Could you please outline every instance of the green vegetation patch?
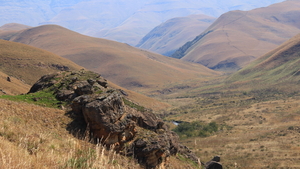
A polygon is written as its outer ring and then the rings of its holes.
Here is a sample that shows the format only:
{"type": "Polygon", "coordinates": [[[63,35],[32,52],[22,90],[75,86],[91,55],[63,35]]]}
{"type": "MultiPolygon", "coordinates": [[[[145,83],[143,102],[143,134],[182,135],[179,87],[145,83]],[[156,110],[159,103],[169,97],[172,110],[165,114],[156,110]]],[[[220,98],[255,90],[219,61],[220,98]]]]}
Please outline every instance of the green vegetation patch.
{"type": "Polygon", "coordinates": [[[146,108],[142,106],[136,104],[124,98],[123,97],[124,104],[132,108],[134,108],[141,112],[145,112],[146,110],[146,108]]]}
{"type": "Polygon", "coordinates": [[[46,107],[57,108],[62,105],[63,105],[67,104],[56,99],[54,94],[53,93],[46,90],[42,90],[44,91],[41,91],[34,93],[27,94],[14,96],[8,95],[4,95],[0,96],[0,98],[15,101],[20,101],[38,105],[46,107]]]}
{"type": "Polygon", "coordinates": [[[216,122],[206,123],[198,121],[195,121],[190,123],[186,122],[181,123],[175,128],[172,130],[175,132],[180,136],[180,138],[199,137],[207,137],[211,135],[219,130],[219,126],[216,122]]]}

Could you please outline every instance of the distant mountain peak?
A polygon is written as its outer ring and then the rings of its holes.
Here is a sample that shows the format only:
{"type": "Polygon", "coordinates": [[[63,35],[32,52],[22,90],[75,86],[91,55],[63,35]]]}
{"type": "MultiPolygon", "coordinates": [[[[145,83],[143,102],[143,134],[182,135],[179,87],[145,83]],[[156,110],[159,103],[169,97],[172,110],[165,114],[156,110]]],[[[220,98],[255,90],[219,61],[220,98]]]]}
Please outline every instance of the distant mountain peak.
{"type": "Polygon", "coordinates": [[[125,1],[115,0],[106,1],[100,0],[47,0],[43,1],[29,0],[14,0],[1,2],[0,7],[0,25],[12,22],[19,23],[32,26],[36,26],[42,24],[57,24],[77,32],[91,36],[101,37],[126,43],[131,45],[135,45],[150,31],[155,27],[171,18],[187,16],[193,14],[202,14],[217,17],[226,12],[232,10],[248,10],[264,6],[283,1],[284,0],[254,0],[236,1],[214,0],[207,1],[191,0],[186,1],[178,0],[146,0],[142,1],[138,0],[129,0],[125,1]]]}

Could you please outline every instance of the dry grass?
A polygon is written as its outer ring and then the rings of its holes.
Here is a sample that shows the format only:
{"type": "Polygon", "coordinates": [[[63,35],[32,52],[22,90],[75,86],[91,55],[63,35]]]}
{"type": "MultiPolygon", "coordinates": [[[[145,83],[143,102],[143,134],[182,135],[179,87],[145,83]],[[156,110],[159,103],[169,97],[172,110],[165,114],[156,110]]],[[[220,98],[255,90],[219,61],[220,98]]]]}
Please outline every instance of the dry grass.
{"type": "Polygon", "coordinates": [[[37,81],[40,77],[46,74],[61,71],[56,67],[52,65],[68,66],[70,70],[79,70],[83,68],[66,59],[54,54],[47,51],[30,46],[19,43],[6,41],[4,40],[0,40],[0,71],[8,75],[16,78],[23,81],[27,84],[31,85],[37,81]]]}
{"type": "Polygon", "coordinates": [[[5,94],[12,95],[16,95],[24,93],[27,93],[29,91],[30,87],[29,85],[13,77],[10,77],[11,81],[12,82],[8,82],[7,79],[8,75],[4,74],[5,73],[0,72],[0,82],[1,86],[0,88],[2,91],[1,93],[0,91],[0,95],[5,94]]]}
{"type": "MultiPolygon", "coordinates": [[[[27,168],[38,169],[54,168],[61,169],[87,169],[91,168],[98,169],[142,168],[132,157],[125,157],[117,154],[113,151],[103,147],[102,145],[90,143],[88,138],[79,139],[82,135],[75,136],[69,133],[74,133],[75,129],[72,129],[72,125],[74,128],[73,120],[62,110],[51,108],[47,108],[20,102],[16,102],[0,99],[0,168],[11,169],[27,168]]],[[[161,168],[179,169],[184,168],[197,168],[192,162],[179,156],[171,157],[166,166],[161,168]]]]}
{"type": "Polygon", "coordinates": [[[182,140],[184,144],[191,148],[204,162],[209,161],[214,155],[220,155],[223,164],[225,168],[234,168],[236,163],[237,168],[251,168],[255,169],[260,168],[300,168],[300,140],[300,128],[299,124],[300,116],[300,111],[299,96],[287,97],[278,95],[272,98],[270,97],[268,101],[257,100],[253,100],[249,94],[243,94],[239,95],[236,93],[227,95],[217,94],[199,97],[193,100],[189,99],[191,104],[180,107],[182,108],[172,110],[174,114],[166,117],[167,120],[198,121],[210,122],[215,121],[220,125],[231,126],[228,128],[226,127],[216,133],[212,136],[204,138],[195,137],[182,140]]]}
{"type": "Polygon", "coordinates": [[[73,120],[65,115],[65,111],[57,109],[46,108],[24,103],[14,102],[0,99],[0,104],[0,156],[0,168],[14,169],[21,168],[35,168],[39,169],[46,168],[97,168],[102,169],[111,168],[141,168],[134,161],[116,154],[112,151],[107,150],[100,145],[91,144],[87,141],[78,139],[71,134],[66,129],[67,125],[73,120]]]}

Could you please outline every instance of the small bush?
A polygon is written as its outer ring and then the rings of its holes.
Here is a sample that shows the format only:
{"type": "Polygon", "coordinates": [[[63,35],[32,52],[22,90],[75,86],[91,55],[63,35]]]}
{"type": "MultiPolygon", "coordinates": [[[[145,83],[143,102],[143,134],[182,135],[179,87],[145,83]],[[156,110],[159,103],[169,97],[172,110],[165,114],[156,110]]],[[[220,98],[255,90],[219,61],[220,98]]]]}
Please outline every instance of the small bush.
{"type": "Polygon", "coordinates": [[[189,123],[187,122],[181,123],[174,129],[172,130],[175,132],[182,138],[196,137],[198,136],[203,137],[207,137],[211,135],[219,130],[219,127],[217,123],[216,122],[212,122],[207,124],[202,122],[196,121],[194,122],[189,123]]]}

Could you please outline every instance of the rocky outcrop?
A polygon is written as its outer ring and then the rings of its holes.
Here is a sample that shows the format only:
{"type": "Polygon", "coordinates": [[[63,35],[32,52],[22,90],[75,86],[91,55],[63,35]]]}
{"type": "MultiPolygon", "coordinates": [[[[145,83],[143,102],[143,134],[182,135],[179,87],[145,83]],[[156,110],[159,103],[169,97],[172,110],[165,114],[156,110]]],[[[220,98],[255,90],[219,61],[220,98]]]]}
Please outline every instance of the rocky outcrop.
{"type": "Polygon", "coordinates": [[[91,134],[96,141],[106,145],[125,155],[134,156],[139,162],[147,168],[154,168],[163,165],[167,165],[170,156],[175,155],[179,152],[197,163],[198,158],[186,147],[180,144],[177,134],[169,130],[162,120],[150,111],[144,108],[140,110],[140,106],[128,100],[121,90],[113,89],[107,86],[107,82],[98,74],[87,71],[82,71],[78,72],[62,72],[55,74],[43,76],[37,83],[32,86],[30,92],[37,92],[42,90],[52,92],[58,100],[69,102],[73,113],[81,116],[86,123],[91,134]]]}

